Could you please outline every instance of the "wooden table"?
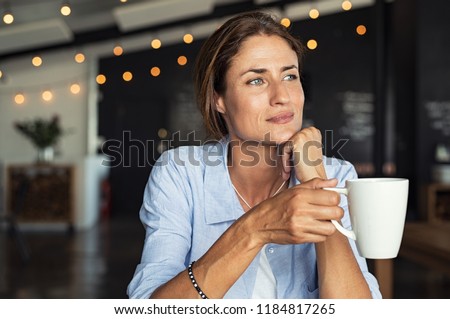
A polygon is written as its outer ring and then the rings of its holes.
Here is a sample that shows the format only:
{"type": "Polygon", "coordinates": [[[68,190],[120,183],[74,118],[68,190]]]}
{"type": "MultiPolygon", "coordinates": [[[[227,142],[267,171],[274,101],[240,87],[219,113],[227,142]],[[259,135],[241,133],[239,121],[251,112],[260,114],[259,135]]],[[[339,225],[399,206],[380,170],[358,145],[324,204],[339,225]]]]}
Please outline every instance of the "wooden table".
{"type": "MultiPolygon", "coordinates": [[[[406,223],[401,246],[399,256],[413,261],[424,266],[444,273],[450,276],[450,223],[444,223],[438,224],[432,223],[423,222],[419,223],[406,223]]],[[[388,299],[393,298],[393,264],[395,259],[388,259],[384,260],[374,260],[375,269],[374,274],[377,278],[379,282],[381,292],[384,298],[388,299]]]]}

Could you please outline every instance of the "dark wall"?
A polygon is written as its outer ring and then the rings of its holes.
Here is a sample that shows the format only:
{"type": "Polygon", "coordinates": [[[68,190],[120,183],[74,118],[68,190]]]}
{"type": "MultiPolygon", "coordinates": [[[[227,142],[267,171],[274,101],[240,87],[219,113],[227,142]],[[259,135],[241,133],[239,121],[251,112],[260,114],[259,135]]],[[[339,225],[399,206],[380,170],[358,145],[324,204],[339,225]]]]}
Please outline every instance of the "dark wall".
{"type": "MultiPolygon", "coordinates": [[[[199,44],[195,42],[191,45],[180,44],[147,51],[128,54],[121,56],[101,59],[99,72],[106,75],[108,81],[100,87],[101,99],[99,103],[99,135],[103,136],[106,140],[102,151],[108,156],[111,167],[110,181],[112,188],[112,214],[133,214],[137,213],[142,202],[142,195],[152,165],[159,156],[161,150],[159,146],[169,147],[167,141],[171,136],[159,138],[158,130],[162,128],[168,130],[170,134],[179,129],[187,126],[198,127],[198,116],[191,88],[192,84],[192,66],[199,44]],[[131,71],[134,77],[130,82],[126,82],[121,78],[124,71],[131,71]],[[180,54],[188,57],[188,64],[184,66],[178,65],[177,59],[180,54]],[[150,70],[153,66],[158,66],[161,70],[161,74],[157,77],[150,76],[150,70]],[[177,119],[182,119],[184,124],[177,125],[177,119]]],[[[184,130],[180,139],[185,139],[184,130]]]]}
{"type": "Polygon", "coordinates": [[[408,177],[412,183],[410,189],[410,206],[416,209],[415,218],[423,218],[427,213],[421,210],[424,205],[424,192],[426,185],[432,182],[432,169],[435,162],[435,148],[438,143],[450,144],[450,38],[448,34],[450,23],[447,14],[450,8],[450,2],[443,0],[396,0],[393,4],[391,23],[392,34],[392,45],[393,69],[395,76],[394,86],[396,107],[396,153],[397,171],[400,176],[408,177]]]}
{"type": "MultiPolygon", "coordinates": [[[[417,39],[416,35],[417,31],[416,21],[417,15],[416,1],[404,0],[397,0],[392,6],[389,22],[389,30],[391,30],[390,40],[391,60],[391,68],[394,78],[393,90],[395,93],[396,118],[395,119],[396,126],[395,135],[395,153],[397,164],[397,171],[398,175],[410,178],[413,182],[413,186],[416,186],[416,179],[415,172],[417,164],[416,156],[417,148],[417,138],[416,121],[418,112],[418,108],[416,102],[416,79],[417,39]]],[[[410,189],[414,193],[414,188],[410,189]]]]}
{"type": "Polygon", "coordinates": [[[434,163],[434,154],[436,145],[441,142],[450,145],[450,20],[448,15],[450,7],[449,1],[443,0],[434,0],[430,1],[418,0],[417,31],[417,80],[416,84],[418,113],[417,114],[417,153],[418,163],[416,173],[421,184],[429,182],[431,178],[431,168],[434,163]]]}
{"type": "Polygon", "coordinates": [[[417,219],[419,215],[418,208],[418,194],[419,188],[416,174],[417,160],[416,156],[417,146],[417,140],[416,120],[417,116],[416,93],[416,80],[417,40],[416,34],[417,10],[416,2],[408,0],[398,0],[392,4],[387,21],[388,39],[389,71],[392,75],[392,87],[395,113],[394,118],[395,127],[394,132],[394,154],[397,176],[408,178],[410,183],[409,194],[408,213],[408,217],[412,219],[417,219]]]}

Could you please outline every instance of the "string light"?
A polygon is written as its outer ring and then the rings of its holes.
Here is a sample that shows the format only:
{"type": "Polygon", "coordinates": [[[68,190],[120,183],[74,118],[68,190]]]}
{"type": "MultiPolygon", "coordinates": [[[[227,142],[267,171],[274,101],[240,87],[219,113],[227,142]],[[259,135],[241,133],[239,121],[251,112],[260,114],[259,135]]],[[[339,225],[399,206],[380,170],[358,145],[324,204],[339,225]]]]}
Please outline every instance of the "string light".
{"type": "Polygon", "coordinates": [[[150,73],[153,77],[157,77],[159,76],[161,72],[160,68],[156,67],[152,67],[150,71],[150,73]]]}
{"type": "Polygon", "coordinates": [[[61,14],[64,16],[69,16],[71,14],[71,10],[70,6],[68,2],[64,2],[66,3],[63,3],[60,9],[61,14]]]}
{"type": "Polygon", "coordinates": [[[160,48],[162,44],[160,40],[159,39],[155,39],[151,41],[151,47],[154,49],[158,49],[160,48]]]}
{"type": "Polygon", "coordinates": [[[186,44],[190,44],[192,43],[194,39],[192,34],[188,33],[187,33],[183,36],[183,40],[186,44]]]}
{"type": "Polygon", "coordinates": [[[51,101],[53,98],[53,93],[49,90],[44,90],[42,93],[42,99],[47,102],[51,101]]]}
{"type": "Polygon", "coordinates": [[[5,13],[3,17],[3,20],[5,24],[12,24],[14,20],[14,16],[10,13],[5,13]]]}
{"type": "Polygon", "coordinates": [[[102,74],[98,74],[100,75],[97,75],[96,80],[96,82],[100,85],[102,85],[106,83],[106,76],[102,74]]]}
{"type": "Polygon", "coordinates": [[[290,19],[285,17],[286,18],[282,18],[280,22],[280,24],[287,28],[291,25],[291,23],[290,19]]]}
{"type": "Polygon", "coordinates": [[[133,76],[131,72],[129,71],[125,71],[122,76],[123,80],[128,82],[132,80],[133,76]]]}
{"type": "Polygon", "coordinates": [[[363,25],[358,25],[356,29],[356,33],[359,35],[361,35],[361,36],[366,34],[367,30],[365,26],[363,25]]]}
{"type": "Polygon", "coordinates": [[[317,48],[318,44],[316,40],[312,39],[311,39],[307,41],[307,47],[311,50],[315,50],[317,48]]]}
{"type": "Polygon", "coordinates": [[[32,58],[32,62],[33,66],[38,67],[42,65],[42,58],[39,56],[35,56],[32,58]]]}
{"type": "Polygon", "coordinates": [[[74,83],[72,84],[71,84],[70,88],[70,92],[75,95],[80,93],[81,89],[80,85],[78,83],[74,83]]]}
{"type": "Polygon", "coordinates": [[[126,0],[120,0],[121,3],[126,3],[128,1],[126,0]]]}
{"type": "Polygon", "coordinates": [[[341,4],[343,10],[347,11],[351,9],[352,8],[352,4],[351,1],[347,0],[346,0],[342,2],[342,6],[341,4]]]}
{"type": "Polygon", "coordinates": [[[309,15],[311,19],[316,19],[318,18],[320,14],[318,10],[314,8],[313,8],[309,11],[309,15]]]}
{"type": "Polygon", "coordinates": [[[14,20],[14,17],[12,13],[9,9],[7,9],[4,11],[3,18],[3,22],[6,24],[12,24],[14,20]]]}
{"type": "Polygon", "coordinates": [[[183,66],[187,64],[187,57],[182,55],[178,57],[177,61],[180,66],[183,66]]]}
{"type": "Polygon", "coordinates": [[[168,135],[168,130],[164,128],[160,128],[158,131],[158,137],[162,139],[167,137],[168,135]]]}
{"type": "Polygon", "coordinates": [[[0,69],[0,80],[3,76],[3,73],[0,69]]]}
{"type": "Polygon", "coordinates": [[[17,93],[14,98],[15,103],[19,105],[22,105],[25,101],[25,96],[21,93],[17,93]]]}
{"type": "Polygon", "coordinates": [[[83,63],[85,60],[85,55],[83,53],[79,52],[80,53],[75,54],[74,59],[77,63],[83,63]]]}
{"type": "Polygon", "coordinates": [[[123,54],[123,49],[121,45],[115,45],[113,49],[113,52],[115,56],[119,56],[123,54]]]}
{"type": "MultiPolygon", "coordinates": [[[[15,90],[12,94],[12,102],[17,105],[27,104],[26,103],[29,98],[28,95],[32,94],[37,93],[43,101],[48,102],[54,100],[55,96],[55,87],[59,87],[64,86],[68,91],[74,95],[78,94],[82,91],[82,87],[79,83],[79,79],[71,78],[73,79],[61,79],[51,83],[43,83],[32,85],[27,85],[26,89],[21,88],[20,91],[15,90]],[[44,90],[42,89],[44,86],[44,90]]],[[[84,76],[80,74],[76,77],[84,76]]],[[[2,75],[5,76],[5,74],[2,75]]]]}

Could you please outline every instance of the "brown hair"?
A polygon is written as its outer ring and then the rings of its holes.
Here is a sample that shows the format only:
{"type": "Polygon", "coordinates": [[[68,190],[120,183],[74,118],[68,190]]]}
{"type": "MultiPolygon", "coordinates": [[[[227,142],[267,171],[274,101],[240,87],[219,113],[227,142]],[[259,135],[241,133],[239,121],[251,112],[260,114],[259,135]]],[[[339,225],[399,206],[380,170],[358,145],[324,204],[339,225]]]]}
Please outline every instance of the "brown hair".
{"type": "Polygon", "coordinates": [[[214,91],[220,94],[225,93],[225,77],[231,62],[234,57],[238,52],[241,45],[247,38],[256,35],[276,35],[286,40],[298,57],[299,67],[301,71],[301,60],[303,53],[303,46],[299,40],[290,34],[288,29],[275,20],[275,18],[268,14],[260,12],[247,12],[236,16],[228,20],[209,37],[203,45],[197,57],[194,75],[195,87],[197,103],[202,115],[207,132],[211,137],[219,139],[228,134],[228,130],[220,113],[215,110],[214,101],[214,91]]]}

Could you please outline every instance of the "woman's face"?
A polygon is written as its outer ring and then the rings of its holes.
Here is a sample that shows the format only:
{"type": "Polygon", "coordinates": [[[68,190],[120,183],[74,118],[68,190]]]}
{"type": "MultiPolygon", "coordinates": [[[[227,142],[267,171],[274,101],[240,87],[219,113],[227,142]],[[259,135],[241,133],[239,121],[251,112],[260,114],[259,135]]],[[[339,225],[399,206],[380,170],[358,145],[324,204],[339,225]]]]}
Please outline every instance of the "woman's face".
{"type": "Polygon", "coordinates": [[[298,59],[296,54],[283,38],[276,36],[258,35],[250,37],[243,42],[238,54],[234,57],[226,74],[226,89],[223,95],[216,94],[216,109],[224,116],[231,139],[239,139],[243,141],[254,141],[280,144],[286,141],[301,129],[304,100],[304,95],[300,80],[298,66],[298,59]]]}

